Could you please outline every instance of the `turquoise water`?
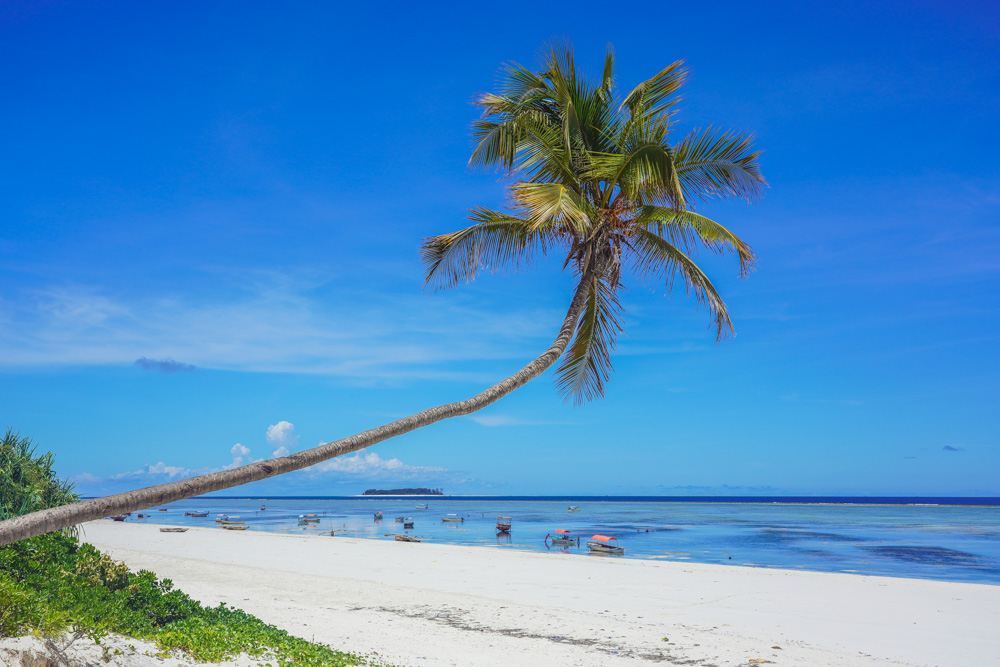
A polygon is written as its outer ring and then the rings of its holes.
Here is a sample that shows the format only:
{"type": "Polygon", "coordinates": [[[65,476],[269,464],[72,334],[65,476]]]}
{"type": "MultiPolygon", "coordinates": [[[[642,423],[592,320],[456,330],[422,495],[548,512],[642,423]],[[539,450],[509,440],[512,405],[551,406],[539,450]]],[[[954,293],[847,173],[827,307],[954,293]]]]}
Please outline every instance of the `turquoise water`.
{"type": "Polygon", "coordinates": [[[1000,506],[944,506],[613,501],[591,501],[434,498],[370,498],[332,499],[192,499],[167,505],[167,512],[151,510],[149,519],[127,519],[141,522],[215,527],[216,513],[238,514],[251,530],[315,535],[330,539],[331,529],[339,536],[391,540],[394,533],[411,534],[427,542],[539,551],[559,556],[590,557],[585,541],[595,533],[616,537],[628,558],[697,562],[1000,584],[1000,506]],[[543,539],[560,527],[581,538],[579,547],[554,548],[543,539]],[[510,536],[495,534],[496,516],[514,517],[510,536]],[[318,524],[298,526],[297,515],[313,513],[322,516],[318,524]],[[463,523],[442,523],[441,518],[452,512],[465,518],[463,523]],[[415,528],[404,531],[396,516],[412,517],[415,528]],[[184,511],[208,509],[209,518],[185,517],[184,511]],[[580,512],[567,512],[569,504],[579,505],[580,512]],[[372,518],[377,509],[384,514],[381,522],[372,518]],[[429,509],[416,509],[416,505],[427,502],[429,509]]]}

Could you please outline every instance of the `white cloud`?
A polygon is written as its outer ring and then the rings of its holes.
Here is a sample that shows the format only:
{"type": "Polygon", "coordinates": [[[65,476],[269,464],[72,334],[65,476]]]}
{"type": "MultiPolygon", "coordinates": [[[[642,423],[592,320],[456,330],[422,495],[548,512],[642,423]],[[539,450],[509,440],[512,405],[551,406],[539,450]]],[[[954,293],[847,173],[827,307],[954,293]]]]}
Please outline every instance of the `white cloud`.
{"type": "Polygon", "coordinates": [[[156,477],[165,476],[171,479],[180,476],[188,476],[193,472],[189,469],[178,466],[169,466],[161,461],[154,465],[147,464],[138,470],[120,473],[111,477],[110,479],[118,480],[123,479],[135,479],[145,477],[156,477]]]}
{"type": "Polygon", "coordinates": [[[237,443],[229,450],[233,457],[233,459],[231,463],[222,467],[227,470],[238,467],[244,464],[244,457],[247,457],[250,453],[250,449],[240,443],[237,443]]]}
{"type": "Polygon", "coordinates": [[[275,424],[269,426],[266,431],[266,439],[269,444],[277,446],[272,454],[274,457],[287,456],[298,444],[299,436],[294,433],[294,425],[287,421],[280,421],[275,424]]]}
{"type": "Polygon", "coordinates": [[[352,456],[342,456],[318,464],[308,469],[312,473],[324,474],[329,473],[340,473],[358,477],[370,478],[391,477],[396,478],[439,477],[448,471],[443,468],[424,466],[416,466],[405,464],[399,458],[383,459],[375,452],[360,452],[352,456]]]}

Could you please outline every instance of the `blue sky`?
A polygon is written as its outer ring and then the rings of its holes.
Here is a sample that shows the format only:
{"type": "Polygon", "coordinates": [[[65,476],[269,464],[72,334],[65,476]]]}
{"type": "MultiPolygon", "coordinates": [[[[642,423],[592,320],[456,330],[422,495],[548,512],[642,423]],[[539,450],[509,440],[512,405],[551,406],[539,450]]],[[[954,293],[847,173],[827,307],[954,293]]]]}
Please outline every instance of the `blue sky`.
{"type": "Polygon", "coordinates": [[[762,203],[718,202],[701,210],[740,234],[759,254],[758,272],[740,282],[732,257],[698,256],[731,308],[738,336],[716,346],[705,313],[683,294],[634,284],[623,299],[628,313],[606,399],[578,408],[562,402],[547,375],[475,416],[441,423],[321,467],[245,489],[258,494],[356,493],[373,486],[428,485],[454,493],[651,494],[718,493],[1000,495],[1000,370],[997,350],[1000,301],[1000,129],[1000,9],[993,3],[631,3],[626,10],[595,3],[371,7],[312,3],[10,3],[0,6],[4,158],[0,169],[0,423],[33,438],[86,495],[122,490],[317,445],[442,402],[463,398],[518,368],[546,347],[561,321],[572,283],[555,258],[515,275],[489,275],[449,293],[424,292],[417,248],[422,237],[461,228],[468,207],[503,205],[499,176],[467,169],[472,95],[491,88],[501,62],[533,64],[546,40],[571,39],[579,62],[596,73],[608,42],[616,49],[620,85],[628,88],[679,58],[692,70],[678,130],[715,125],[755,131],[770,189],[762,203]]]}

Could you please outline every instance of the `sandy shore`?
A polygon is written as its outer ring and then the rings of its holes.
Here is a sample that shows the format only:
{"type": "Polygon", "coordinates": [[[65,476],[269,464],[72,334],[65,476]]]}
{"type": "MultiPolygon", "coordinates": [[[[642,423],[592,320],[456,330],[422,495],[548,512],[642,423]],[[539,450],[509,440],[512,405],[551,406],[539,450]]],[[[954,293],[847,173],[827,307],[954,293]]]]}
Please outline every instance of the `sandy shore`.
{"type": "Polygon", "coordinates": [[[671,562],[630,560],[421,543],[229,531],[199,527],[180,534],[159,533],[158,526],[98,521],[84,525],[82,538],[135,568],[150,569],[206,604],[231,603],[296,635],[359,653],[373,654],[396,665],[533,665],[548,662],[563,665],[645,664],[656,663],[709,667],[766,663],[815,667],[859,665],[967,666],[997,664],[1000,648],[1000,586],[671,562]]]}

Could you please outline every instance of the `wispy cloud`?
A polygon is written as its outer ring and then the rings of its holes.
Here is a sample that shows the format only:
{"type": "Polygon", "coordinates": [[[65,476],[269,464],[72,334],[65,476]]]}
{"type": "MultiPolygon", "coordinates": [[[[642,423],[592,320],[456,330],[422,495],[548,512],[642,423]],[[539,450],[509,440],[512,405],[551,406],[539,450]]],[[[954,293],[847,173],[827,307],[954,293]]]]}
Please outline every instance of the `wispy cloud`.
{"type": "Polygon", "coordinates": [[[860,406],[864,403],[858,399],[838,398],[822,398],[804,397],[795,392],[781,395],[780,400],[788,402],[796,402],[820,404],[837,404],[851,406],[860,406]]]}
{"type": "Polygon", "coordinates": [[[161,461],[155,465],[145,464],[143,467],[136,470],[119,473],[111,476],[110,479],[115,480],[133,480],[149,478],[165,478],[168,480],[179,477],[187,477],[196,473],[192,470],[181,466],[174,466],[168,465],[161,461]]]}
{"type": "Polygon", "coordinates": [[[523,307],[512,313],[482,307],[467,295],[398,294],[394,292],[346,294],[338,288],[336,300],[328,298],[329,287],[308,276],[281,274],[242,275],[213,297],[189,293],[127,296],[94,286],[62,285],[5,295],[0,326],[0,366],[132,364],[145,370],[171,373],[202,369],[271,372],[321,373],[356,378],[362,381],[425,378],[483,381],[491,379],[462,362],[517,358],[529,359],[549,342],[562,318],[562,311],[523,307]]]}
{"type": "Polygon", "coordinates": [[[342,456],[313,466],[307,470],[314,475],[344,474],[365,479],[381,479],[385,478],[400,479],[429,478],[437,479],[449,471],[443,468],[427,466],[417,466],[406,464],[398,458],[382,459],[377,452],[359,452],[353,456],[342,456]]]}
{"type": "Polygon", "coordinates": [[[516,426],[536,426],[559,425],[569,425],[576,422],[565,421],[531,420],[504,415],[481,414],[475,414],[467,416],[466,418],[482,426],[489,427],[516,426]]]}
{"type": "Polygon", "coordinates": [[[171,359],[158,360],[141,357],[134,362],[134,365],[148,371],[156,371],[164,373],[192,372],[195,370],[195,366],[178,362],[171,359]]]}

